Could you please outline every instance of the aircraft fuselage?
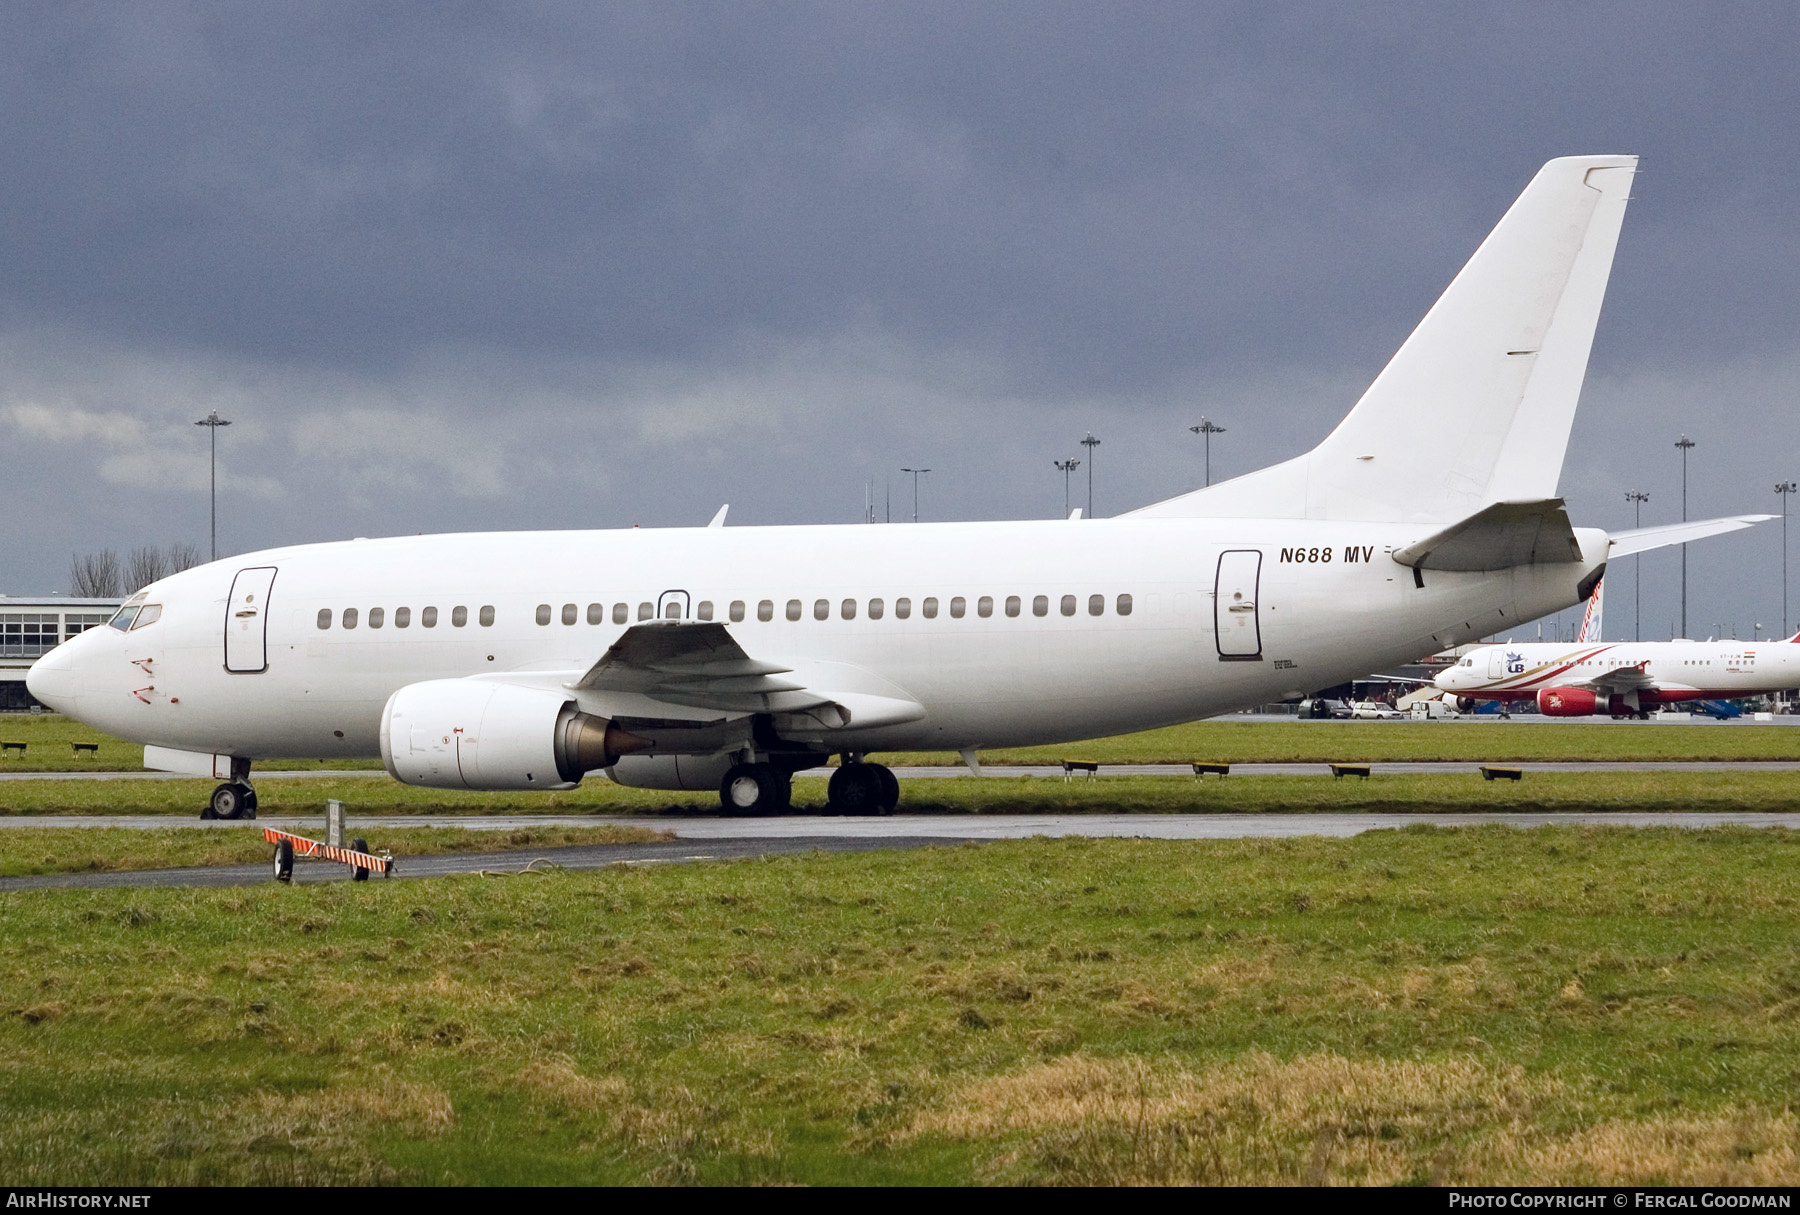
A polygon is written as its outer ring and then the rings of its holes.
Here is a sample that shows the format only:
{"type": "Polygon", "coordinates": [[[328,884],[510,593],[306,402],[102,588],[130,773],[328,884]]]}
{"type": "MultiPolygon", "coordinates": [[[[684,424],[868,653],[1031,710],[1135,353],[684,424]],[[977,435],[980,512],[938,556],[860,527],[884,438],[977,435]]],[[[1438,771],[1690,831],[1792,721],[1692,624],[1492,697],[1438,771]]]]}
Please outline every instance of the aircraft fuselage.
{"type": "MultiPolygon", "coordinates": [[[[250,758],[358,758],[378,754],[383,707],[398,689],[420,681],[477,677],[567,689],[624,633],[647,619],[718,620],[751,658],[781,664],[806,686],[915,701],[925,711],[912,721],[814,734],[805,745],[821,753],[1047,744],[1161,726],[1305,693],[1574,604],[1607,548],[1602,532],[1580,531],[1585,560],[1483,573],[1415,573],[1386,554],[1417,537],[1417,525],[1317,521],[1132,519],[1077,521],[455,534],[328,543],[258,552],[192,569],[151,585],[136,603],[162,609],[148,625],[94,629],[62,645],[34,669],[31,688],[46,703],[111,734],[153,746],[250,758]]],[[[620,698],[573,691],[583,711],[624,719],[620,698]]],[[[694,723],[757,716],[692,709],[694,723]]]]}

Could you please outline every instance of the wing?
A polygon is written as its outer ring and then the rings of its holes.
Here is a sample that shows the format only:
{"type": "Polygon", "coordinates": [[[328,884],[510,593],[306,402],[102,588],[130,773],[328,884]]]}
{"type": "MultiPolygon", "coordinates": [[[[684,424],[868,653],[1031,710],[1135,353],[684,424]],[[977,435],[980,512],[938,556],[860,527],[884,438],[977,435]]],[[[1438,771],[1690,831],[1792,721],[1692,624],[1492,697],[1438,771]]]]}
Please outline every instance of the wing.
{"type": "Polygon", "coordinates": [[[816,729],[872,728],[924,718],[925,709],[913,700],[858,690],[825,688],[778,662],[751,658],[721,622],[656,621],[639,624],[627,630],[586,673],[566,687],[579,693],[639,696],[658,703],[731,715],[770,714],[809,719],[816,729]]]}
{"type": "Polygon", "coordinates": [[[1609,695],[1656,689],[1658,685],[1644,672],[1645,663],[1634,666],[1614,668],[1586,682],[1587,686],[1599,693],[1609,695]]]}

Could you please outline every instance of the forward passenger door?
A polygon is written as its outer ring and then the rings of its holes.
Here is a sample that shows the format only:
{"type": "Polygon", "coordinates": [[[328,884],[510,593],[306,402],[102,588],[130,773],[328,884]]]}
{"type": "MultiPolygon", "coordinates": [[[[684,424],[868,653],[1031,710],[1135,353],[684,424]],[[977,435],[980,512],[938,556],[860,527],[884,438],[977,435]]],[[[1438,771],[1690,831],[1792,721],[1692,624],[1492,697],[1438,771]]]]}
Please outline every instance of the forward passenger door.
{"type": "Polygon", "coordinates": [[[267,626],[269,614],[269,597],[277,571],[276,567],[255,567],[242,570],[235,577],[227,604],[224,626],[224,658],[226,671],[234,673],[260,673],[267,670],[267,626]]]}

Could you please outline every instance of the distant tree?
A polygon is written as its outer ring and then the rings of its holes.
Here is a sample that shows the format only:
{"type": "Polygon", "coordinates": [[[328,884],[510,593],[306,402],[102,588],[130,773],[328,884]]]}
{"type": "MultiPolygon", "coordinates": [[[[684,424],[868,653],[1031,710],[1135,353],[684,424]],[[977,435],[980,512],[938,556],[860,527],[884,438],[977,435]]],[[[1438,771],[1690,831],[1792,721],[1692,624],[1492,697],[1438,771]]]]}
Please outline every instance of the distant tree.
{"type": "Polygon", "coordinates": [[[126,564],[125,584],[132,592],[141,589],[166,576],[170,571],[168,558],[164,550],[155,546],[141,546],[133,549],[126,564]]]}
{"type": "Polygon", "coordinates": [[[73,556],[71,566],[71,594],[76,597],[91,598],[118,598],[121,592],[121,568],[119,558],[113,550],[107,549],[99,552],[73,556]]]}
{"type": "Polygon", "coordinates": [[[201,564],[202,558],[197,546],[183,542],[171,544],[167,551],[167,556],[170,573],[177,573],[194,567],[201,564]]]}

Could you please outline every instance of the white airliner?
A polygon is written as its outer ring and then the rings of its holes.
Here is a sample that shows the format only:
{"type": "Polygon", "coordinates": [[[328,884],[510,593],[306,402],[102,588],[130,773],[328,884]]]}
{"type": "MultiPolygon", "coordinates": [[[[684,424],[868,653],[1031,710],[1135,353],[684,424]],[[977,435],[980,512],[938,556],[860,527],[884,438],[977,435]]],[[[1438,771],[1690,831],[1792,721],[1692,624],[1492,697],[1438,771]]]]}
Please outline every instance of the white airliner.
{"type": "Polygon", "coordinates": [[[1552,716],[1583,716],[1599,714],[1645,718],[1659,705],[1684,701],[1724,699],[1776,692],[1800,686],[1800,634],[1786,640],[1765,642],[1680,640],[1648,643],[1536,643],[1493,645],[1472,651],[1433,680],[1438,688],[1462,701],[1535,701],[1540,713],[1552,716]]]}
{"type": "Polygon", "coordinates": [[[569,788],[595,769],[634,787],[717,790],[728,812],[785,807],[792,773],[842,757],[827,790],[834,811],[887,812],[897,803],[895,778],[867,755],[902,749],[959,750],[1059,742],[1155,727],[1294,696],[1471,640],[1582,601],[1610,557],[1735,529],[1763,515],[1623,533],[1573,527],[1555,490],[1634,171],[1633,156],[1555,159],[1541,170],[1348,416],[1312,451],[1268,469],[1106,520],[741,528],[710,528],[417,536],[296,546],[208,564],[156,582],[129,600],[111,625],[73,638],[36,663],[28,686],[44,704],[145,747],[146,766],[222,779],[205,814],[254,813],[251,762],[274,757],[382,757],[395,779],[420,786],[500,790],[569,788]]]}

